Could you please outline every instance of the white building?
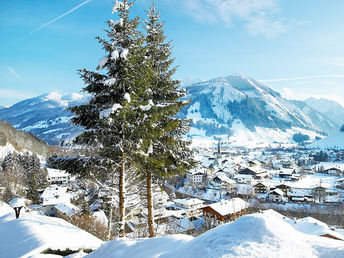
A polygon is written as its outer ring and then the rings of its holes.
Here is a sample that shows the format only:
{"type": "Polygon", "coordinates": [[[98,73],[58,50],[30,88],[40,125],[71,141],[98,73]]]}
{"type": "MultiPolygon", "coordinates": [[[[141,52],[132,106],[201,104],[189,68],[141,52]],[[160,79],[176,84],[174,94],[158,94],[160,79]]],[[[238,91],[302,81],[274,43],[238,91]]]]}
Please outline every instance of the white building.
{"type": "Polygon", "coordinates": [[[60,204],[64,204],[69,205],[70,203],[70,195],[67,187],[65,187],[54,185],[52,185],[47,188],[44,191],[41,196],[42,202],[43,202],[43,206],[41,209],[42,213],[47,216],[52,216],[56,217],[57,216],[57,212],[56,205],[60,204]]]}
{"type": "Polygon", "coordinates": [[[47,168],[48,172],[48,181],[52,184],[67,184],[70,182],[71,178],[71,177],[69,174],[62,170],[47,168]]]}

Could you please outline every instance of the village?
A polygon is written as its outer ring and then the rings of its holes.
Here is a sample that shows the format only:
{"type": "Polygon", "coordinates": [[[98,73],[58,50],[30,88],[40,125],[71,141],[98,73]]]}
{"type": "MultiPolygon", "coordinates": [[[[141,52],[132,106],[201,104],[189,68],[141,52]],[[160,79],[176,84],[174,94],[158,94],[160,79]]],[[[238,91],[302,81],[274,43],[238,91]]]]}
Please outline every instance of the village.
{"type": "MultiPolygon", "coordinates": [[[[153,191],[154,220],[156,227],[156,234],[161,236],[179,233],[198,235],[212,228],[234,220],[243,215],[265,209],[304,211],[310,213],[335,213],[343,216],[344,194],[344,172],[343,151],[332,151],[308,150],[303,147],[289,148],[284,147],[247,149],[243,148],[230,148],[220,143],[208,148],[200,147],[194,148],[198,166],[190,172],[164,181],[154,185],[153,191]],[[318,161],[320,157],[324,162],[318,161]]],[[[87,206],[96,220],[106,228],[109,224],[108,208],[106,200],[108,193],[100,189],[85,187],[81,181],[62,170],[47,168],[50,185],[45,189],[41,190],[41,205],[30,205],[30,209],[47,216],[69,218],[84,212],[87,206]]],[[[141,237],[146,234],[143,220],[147,219],[146,208],[138,203],[126,222],[126,231],[129,237],[141,237]]],[[[136,202],[135,198],[130,202],[136,202]]]]}

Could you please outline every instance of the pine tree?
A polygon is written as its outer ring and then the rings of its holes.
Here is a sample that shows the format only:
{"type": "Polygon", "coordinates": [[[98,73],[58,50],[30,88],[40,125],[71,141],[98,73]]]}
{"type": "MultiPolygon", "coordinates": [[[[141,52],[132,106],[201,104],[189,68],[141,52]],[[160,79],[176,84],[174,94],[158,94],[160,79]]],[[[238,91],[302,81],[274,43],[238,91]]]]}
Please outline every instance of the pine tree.
{"type": "Polygon", "coordinates": [[[117,13],[120,18],[117,23],[110,19],[106,32],[109,40],[96,37],[107,54],[100,62],[96,71],[81,70],[80,74],[86,86],[83,90],[91,95],[91,99],[88,104],[71,108],[70,110],[75,113],[75,117],[71,121],[75,124],[85,128],[85,132],[76,138],[75,143],[77,144],[91,146],[96,152],[95,154],[102,159],[101,163],[105,164],[110,172],[108,173],[118,172],[120,223],[120,236],[125,237],[125,207],[126,171],[132,162],[133,156],[138,148],[140,141],[137,130],[140,122],[140,116],[138,113],[138,107],[142,105],[141,98],[145,83],[145,77],[141,76],[144,71],[144,54],[142,46],[143,40],[141,35],[137,30],[139,23],[139,18],[130,19],[129,16],[133,2],[128,0],[116,1],[113,9],[113,13],[117,13]]]}
{"type": "Polygon", "coordinates": [[[179,90],[179,81],[171,79],[177,68],[170,68],[174,60],[171,57],[172,51],[171,42],[166,42],[166,36],[164,35],[163,24],[160,20],[160,14],[156,11],[153,0],[153,6],[148,13],[148,19],[145,23],[146,33],[146,58],[149,68],[146,77],[150,81],[145,91],[145,95],[147,104],[140,109],[145,113],[145,119],[141,126],[141,133],[143,141],[144,151],[141,156],[140,167],[141,172],[146,176],[147,199],[148,215],[148,227],[150,237],[154,237],[154,220],[152,194],[152,182],[153,178],[162,177],[170,177],[177,174],[182,174],[194,166],[193,156],[189,146],[191,144],[182,137],[188,132],[190,124],[188,120],[176,118],[176,114],[184,107],[190,103],[179,99],[186,94],[181,90],[179,90]]]}

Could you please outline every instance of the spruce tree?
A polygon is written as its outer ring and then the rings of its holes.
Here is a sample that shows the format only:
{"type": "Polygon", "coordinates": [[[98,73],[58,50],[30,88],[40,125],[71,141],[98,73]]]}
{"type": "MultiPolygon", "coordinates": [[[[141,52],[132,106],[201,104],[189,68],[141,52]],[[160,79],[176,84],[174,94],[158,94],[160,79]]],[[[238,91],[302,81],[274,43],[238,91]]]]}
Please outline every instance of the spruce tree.
{"type": "Polygon", "coordinates": [[[145,42],[146,54],[146,58],[149,68],[149,72],[146,77],[149,81],[145,93],[147,105],[140,107],[145,114],[145,119],[141,126],[141,132],[145,150],[141,153],[140,170],[146,176],[147,192],[148,222],[148,228],[150,237],[155,237],[152,192],[152,178],[170,177],[175,175],[184,173],[195,165],[191,149],[189,148],[190,142],[184,139],[184,135],[189,131],[190,121],[176,118],[176,114],[190,102],[179,99],[185,96],[185,92],[179,89],[179,81],[171,78],[176,71],[176,67],[171,67],[174,60],[171,56],[172,52],[171,42],[166,42],[166,36],[164,35],[163,22],[160,21],[160,14],[156,11],[153,0],[153,6],[148,13],[148,19],[145,23],[146,33],[145,42]]]}
{"type": "Polygon", "coordinates": [[[145,77],[141,75],[144,70],[142,39],[141,35],[137,29],[139,24],[139,17],[132,19],[129,16],[133,2],[128,0],[116,1],[113,10],[119,17],[119,21],[115,22],[112,20],[108,21],[108,28],[106,31],[108,40],[97,37],[98,40],[107,54],[99,63],[96,71],[91,71],[84,69],[79,72],[86,86],[83,90],[91,95],[91,99],[87,104],[70,108],[75,115],[71,122],[86,129],[81,135],[76,138],[75,143],[92,147],[96,151],[95,155],[102,158],[102,163],[106,163],[110,173],[109,177],[113,177],[112,173],[117,172],[119,178],[118,182],[119,188],[120,237],[125,237],[125,183],[126,171],[132,161],[132,156],[141,140],[138,137],[138,124],[140,120],[138,112],[138,107],[142,105],[140,97],[145,84],[145,77]]]}

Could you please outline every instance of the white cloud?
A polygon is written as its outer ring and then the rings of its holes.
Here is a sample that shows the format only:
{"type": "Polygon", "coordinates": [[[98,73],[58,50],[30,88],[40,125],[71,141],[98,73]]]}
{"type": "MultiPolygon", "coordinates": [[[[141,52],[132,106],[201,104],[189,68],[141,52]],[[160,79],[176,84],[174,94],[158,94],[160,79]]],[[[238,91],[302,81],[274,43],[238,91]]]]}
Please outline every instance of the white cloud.
{"type": "MultiPolygon", "coordinates": [[[[185,0],[177,2],[183,6],[185,12],[190,14],[196,19],[207,22],[221,22],[228,26],[233,26],[236,22],[243,23],[248,32],[254,36],[261,35],[268,37],[274,37],[284,32],[288,29],[288,26],[284,20],[276,17],[276,13],[278,12],[278,6],[279,0],[185,0]]],[[[174,4],[177,1],[173,0],[174,4]]]]}
{"type": "Polygon", "coordinates": [[[261,81],[265,83],[267,86],[272,88],[280,92],[282,96],[288,99],[304,100],[310,97],[321,98],[326,98],[337,102],[344,106],[344,93],[343,89],[344,81],[344,75],[320,75],[318,76],[311,76],[288,78],[284,78],[261,81]]]}

